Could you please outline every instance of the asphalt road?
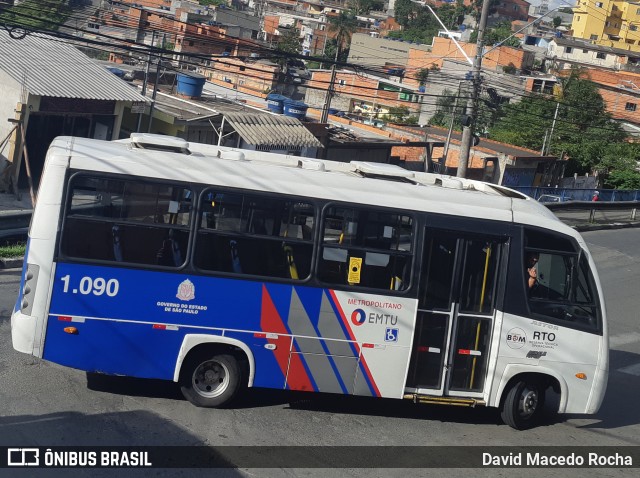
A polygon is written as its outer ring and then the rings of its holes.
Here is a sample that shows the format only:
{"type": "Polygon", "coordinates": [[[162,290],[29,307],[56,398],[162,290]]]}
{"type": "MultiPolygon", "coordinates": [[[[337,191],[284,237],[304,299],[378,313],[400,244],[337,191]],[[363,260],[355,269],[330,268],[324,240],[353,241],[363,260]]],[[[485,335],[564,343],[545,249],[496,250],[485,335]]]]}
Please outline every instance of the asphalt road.
{"type": "MultiPolygon", "coordinates": [[[[0,271],[0,446],[185,445],[386,445],[562,446],[567,445],[610,446],[640,445],[640,415],[636,404],[640,391],[640,325],[638,307],[640,282],[640,227],[620,230],[594,231],[584,234],[598,264],[600,277],[604,285],[611,330],[611,370],[607,394],[600,412],[594,416],[562,416],[551,419],[534,430],[519,432],[501,424],[497,410],[413,405],[405,401],[314,395],[263,390],[251,390],[234,408],[218,410],[198,409],[184,400],[176,386],[162,382],[112,377],[88,376],[83,372],[65,368],[14,351],[11,346],[9,318],[19,283],[19,270],[0,271]]],[[[448,470],[443,471],[395,469],[380,470],[352,469],[238,469],[216,471],[216,476],[423,476],[445,473],[449,476],[550,476],[550,470],[510,469],[448,470]]],[[[72,476],[191,476],[207,470],[76,470],[72,476]]],[[[552,476],[636,476],[632,469],[555,469],[552,476]]],[[[69,476],[67,470],[24,470],[23,476],[69,476]]],[[[0,476],[16,476],[16,470],[0,470],[0,476]]],[[[325,459],[318,450],[318,459],[325,459]]]]}

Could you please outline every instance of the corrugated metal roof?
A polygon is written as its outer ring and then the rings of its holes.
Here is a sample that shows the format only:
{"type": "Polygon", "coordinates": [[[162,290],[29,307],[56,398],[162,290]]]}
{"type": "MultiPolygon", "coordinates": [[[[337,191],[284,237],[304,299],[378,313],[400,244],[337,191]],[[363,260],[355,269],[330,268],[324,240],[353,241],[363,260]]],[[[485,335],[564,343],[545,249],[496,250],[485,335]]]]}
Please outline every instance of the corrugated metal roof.
{"type": "Polygon", "coordinates": [[[248,143],[257,146],[262,146],[280,149],[307,147],[323,147],[319,140],[297,119],[292,117],[254,113],[224,113],[225,118],[242,138],[248,143]]]}
{"type": "Polygon", "coordinates": [[[134,88],[99,65],[74,47],[48,35],[30,33],[25,38],[18,40],[11,38],[6,30],[0,28],[0,69],[19,83],[25,85],[27,91],[35,95],[55,97],[103,100],[144,101],[144,97],[134,88]]]}

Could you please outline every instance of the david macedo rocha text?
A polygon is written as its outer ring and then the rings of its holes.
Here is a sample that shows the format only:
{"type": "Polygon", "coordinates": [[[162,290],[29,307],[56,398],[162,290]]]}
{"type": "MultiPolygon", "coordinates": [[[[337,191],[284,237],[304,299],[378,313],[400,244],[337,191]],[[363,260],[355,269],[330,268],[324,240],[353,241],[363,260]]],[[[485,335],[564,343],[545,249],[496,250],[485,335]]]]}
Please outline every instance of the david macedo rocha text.
{"type": "Polygon", "coordinates": [[[629,466],[633,466],[633,461],[632,456],[625,455],[615,452],[610,454],[592,453],[586,453],[584,456],[578,453],[560,454],[544,454],[536,452],[518,453],[510,453],[507,455],[495,455],[487,452],[483,453],[482,462],[483,466],[500,466],[504,467],[535,466],[570,466],[610,467],[629,466]]]}

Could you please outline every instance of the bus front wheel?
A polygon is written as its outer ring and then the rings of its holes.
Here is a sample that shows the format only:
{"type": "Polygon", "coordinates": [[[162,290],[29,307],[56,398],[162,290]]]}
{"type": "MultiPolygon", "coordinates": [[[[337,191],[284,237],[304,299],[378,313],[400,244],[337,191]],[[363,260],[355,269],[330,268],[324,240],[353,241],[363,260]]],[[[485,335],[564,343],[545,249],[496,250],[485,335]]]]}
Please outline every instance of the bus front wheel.
{"type": "Polygon", "coordinates": [[[234,356],[226,354],[214,355],[213,356],[200,353],[188,358],[181,371],[180,384],[182,392],[186,399],[196,406],[210,408],[223,406],[232,400],[241,387],[241,369],[237,360],[234,356]]]}
{"type": "Polygon", "coordinates": [[[503,402],[501,412],[501,417],[504,423],[518,430],[523,430],[535,426],[538,422],[544,406],[545,390],[539,382],[531,379],[522,379],[513,383],[506,396],[503,402]]]}

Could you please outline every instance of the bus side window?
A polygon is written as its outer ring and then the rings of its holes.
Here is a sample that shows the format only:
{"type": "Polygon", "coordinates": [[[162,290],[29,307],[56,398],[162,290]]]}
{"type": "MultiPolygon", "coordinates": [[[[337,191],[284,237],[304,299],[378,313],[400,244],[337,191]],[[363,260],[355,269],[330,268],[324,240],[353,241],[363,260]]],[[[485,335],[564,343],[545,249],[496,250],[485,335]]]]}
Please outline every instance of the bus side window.
{"type": "Polygon", "coordinates": [[[70,193],[63,225],[61,248],[63,254],[71,258],[146,265],[181,266],[185,257],[188,240],[191,208],[190,191],[182,186],[148,180],[142,181],[111,179],[83,174],[75,174],[70,181],[70,193]],[[173,252],[158,258],[160,248],[168,238],[174,242],[166,247],[173,252]]]}
{"type": "Polygon", "coordinates": [[[212,191],[204,192],[202,197],[200,227],[197,233],[195,247],[195,266],[201,269],[236,274],[281,278],[295,280],[303,280],[309,277],[313,248],[313,226],[315,222],[315,209],[312,204],[257,194],[220,193],[212,191]]]}
{"type": "Polygon", "coordinates": [[[325,209],[321,259],[318,264],[318,276],[321,281],[331,284],[373,288],[384,290],[406,290],[409,286],[410,268],[412,260],[411,250],[413,226],[411,217],[391,212],[368,208],[350,208],[336,206],[325,209]]]}

